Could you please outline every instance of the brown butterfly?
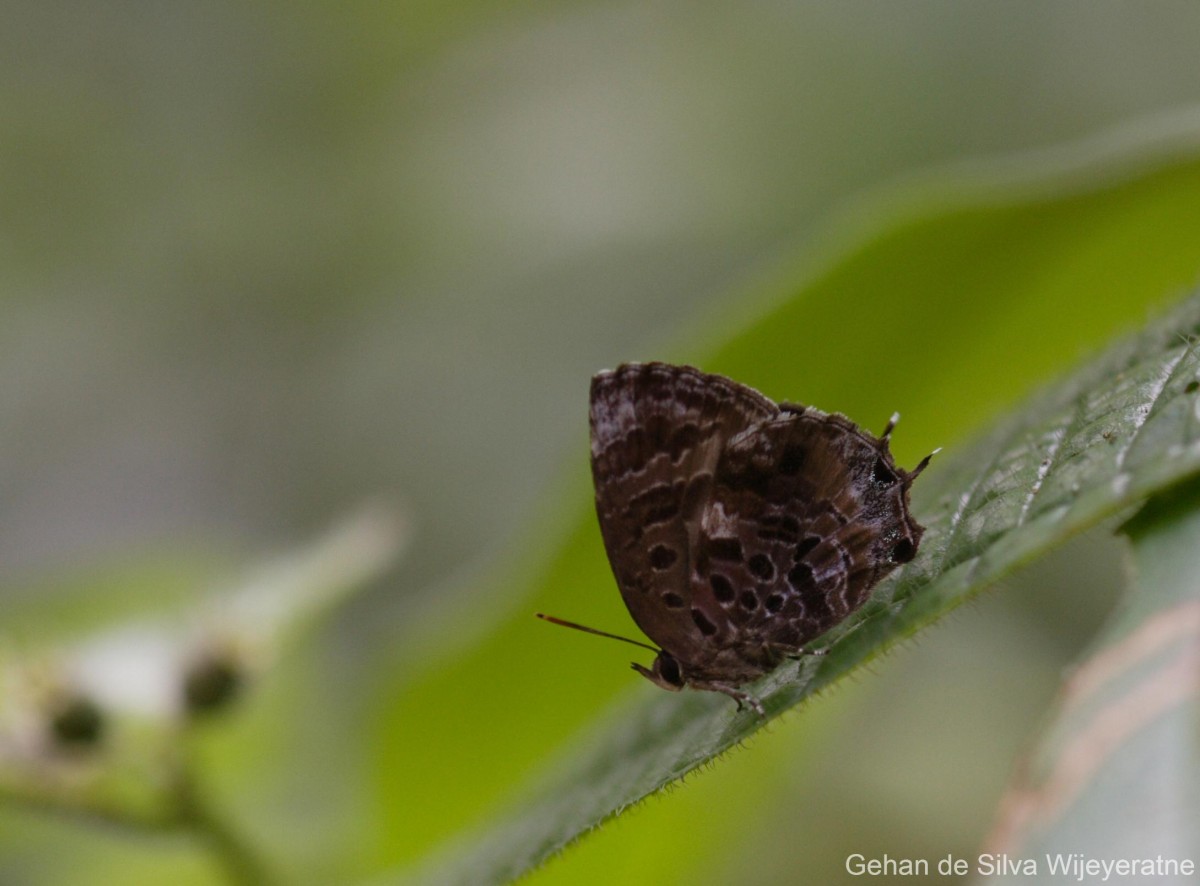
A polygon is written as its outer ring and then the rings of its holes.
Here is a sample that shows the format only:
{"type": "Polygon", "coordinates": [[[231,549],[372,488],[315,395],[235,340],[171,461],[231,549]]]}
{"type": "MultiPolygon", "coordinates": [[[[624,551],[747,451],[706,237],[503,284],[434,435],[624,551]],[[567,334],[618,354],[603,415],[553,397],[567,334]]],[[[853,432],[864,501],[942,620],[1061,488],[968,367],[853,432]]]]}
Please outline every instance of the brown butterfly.
{"type": "Polygon", "coordinates": [[[637,625],[659,648],[538,613],[547,621],[640,645],[658,653],[650,669],[634,662],[633,668],[661,687],[675,692],[685,687],[721,692],[763,713],[762,703],[738,688],[768,672],[866,603],[872,586],[916,554],[924,530],[909,513],[908,490],[931,456],[910,472],[897,467],[887,446],[897,415],[878,439],[842,416],[795,404],[778,404],[738,382],[686,366],[636,362],[597,374],[591,383],[591,461],[601,535],[623,599],[637,625]]]}

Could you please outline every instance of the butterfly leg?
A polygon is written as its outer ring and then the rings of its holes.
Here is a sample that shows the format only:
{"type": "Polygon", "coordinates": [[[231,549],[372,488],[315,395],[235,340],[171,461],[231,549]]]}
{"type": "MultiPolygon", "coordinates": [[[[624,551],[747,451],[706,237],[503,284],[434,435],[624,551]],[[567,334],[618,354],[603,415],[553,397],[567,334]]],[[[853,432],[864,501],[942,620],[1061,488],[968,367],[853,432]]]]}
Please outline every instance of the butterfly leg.
{"type": "Polygon", "coordinates": [[[832,647],[830,645],[818,648],[801,650],[787,655],[786,658],[790,660],[795,661],[808,657],[822,656],[828,653],[832,647]]]}
{"type": "Polygon", "coordinates": [[[722,683],[706,683],[698,687],[722,693],[734,699],[737,704],[738,712],[748,706],[753,709],[759,717],[765,717],[765,710],[761,701],[754,696],[742,691],[731,685],[722,683]]]}

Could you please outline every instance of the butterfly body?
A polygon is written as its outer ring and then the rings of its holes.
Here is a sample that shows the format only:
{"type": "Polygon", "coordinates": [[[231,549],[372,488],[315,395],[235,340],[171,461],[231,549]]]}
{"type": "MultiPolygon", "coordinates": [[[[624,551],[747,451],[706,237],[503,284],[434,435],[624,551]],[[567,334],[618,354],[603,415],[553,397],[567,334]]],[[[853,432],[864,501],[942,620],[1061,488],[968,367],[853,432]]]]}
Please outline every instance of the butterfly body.
{"type": "Polygon", "coordinates": [[[601,535],[622,596],[637,625],[662,649],[651,670],[635,664],[635,669],[666,689],[709,688],[758,705],[737,688],[763,675],[864,604],[876,582],[915,555],[924,529],[909,515],[908,488],[928,459],[910,473],[896,467],[888,448],[888,432],[877,438],[842,416],[792,404],[777,404],[745,385],[689,367],[646,362],[596,374],[591,385],[591,460],[601,535]]]}

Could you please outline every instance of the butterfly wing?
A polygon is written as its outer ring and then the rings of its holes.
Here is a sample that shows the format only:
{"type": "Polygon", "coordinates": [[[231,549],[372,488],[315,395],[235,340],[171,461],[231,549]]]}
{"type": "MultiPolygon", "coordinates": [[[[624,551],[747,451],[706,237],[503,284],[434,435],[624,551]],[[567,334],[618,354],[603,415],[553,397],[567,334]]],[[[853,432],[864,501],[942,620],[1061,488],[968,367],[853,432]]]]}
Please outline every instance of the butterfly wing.
{"type": "Polygon", "coordinates": [[[722,450],[729,439],[776,413],[776,404],[751,389],[689,367],[650,363],[625,365],[593,377],[591,389],[591,453],[597,512],[604,544],[621,593],[634,621],[653,642],[682,660],[690,659],[689,651],[707,640],[692,604],[693,550],[700,533],[700,519],[710,495],[722,450]]]}
{"type": "Polygon", "coordinates": [[[710,499],[701,517],[695,555],[692,603],[709,622],[713,669],[726,672],[742,663],[765,671],[848,616],[865,602],[873,585],[915,554],[923,529],[908,513],[909,475],[894,464],[885,440],[867,434],[843,417],[801,407],[784,407],[782,412],[730,438],[718,461],[710,499]]]}

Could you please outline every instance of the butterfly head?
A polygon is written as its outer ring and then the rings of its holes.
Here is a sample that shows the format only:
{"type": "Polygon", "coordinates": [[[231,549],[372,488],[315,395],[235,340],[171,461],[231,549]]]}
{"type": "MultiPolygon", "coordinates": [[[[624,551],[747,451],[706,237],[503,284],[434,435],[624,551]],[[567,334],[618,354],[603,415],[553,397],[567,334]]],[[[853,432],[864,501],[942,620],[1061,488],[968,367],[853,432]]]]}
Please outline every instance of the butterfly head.
{"type": "Polygon", "coordinates": [[[662,688],[672,691],[679,691],[685,686],[685,680],[681,666],[675,658],[665,651],[659,650],[651,668],[647,668],[637,663],[632,664],[633,669],[649,680],[662,688]]]}

